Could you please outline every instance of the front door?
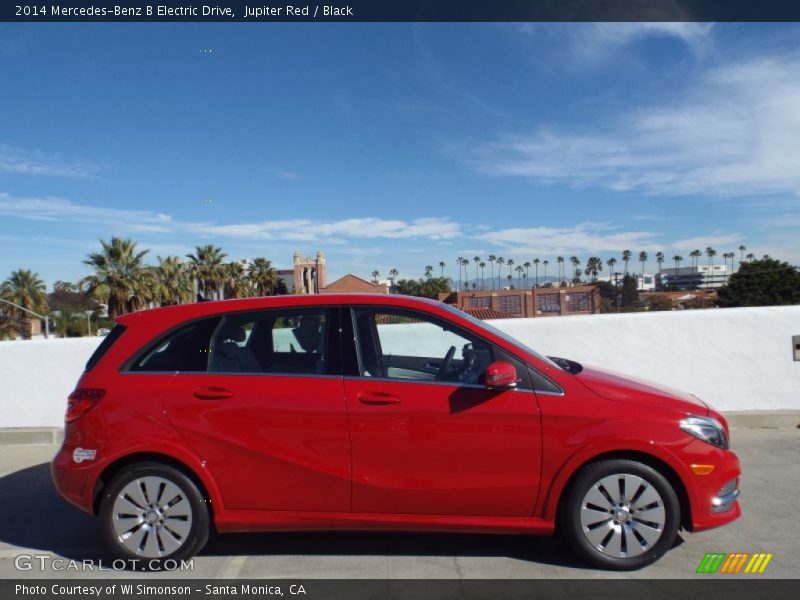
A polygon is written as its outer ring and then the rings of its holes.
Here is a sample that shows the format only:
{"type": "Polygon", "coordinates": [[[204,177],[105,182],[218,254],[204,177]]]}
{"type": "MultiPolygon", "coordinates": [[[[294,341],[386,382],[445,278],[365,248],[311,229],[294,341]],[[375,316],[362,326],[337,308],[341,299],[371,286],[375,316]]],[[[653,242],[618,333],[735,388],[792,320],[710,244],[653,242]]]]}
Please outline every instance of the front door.
{"type": "Polygon", "coordinates": [[[345,377],[347,404],[350,417],[353,479],[352,512],[440,515],[531,516],[537,497],[541,456],[540,421],[537,401],[533,392],[525,389],[494,391],[485,388],[483,378],[486,369],[499,353],[491,344],[445,320],[421,312],[367,307],[352,309],[352,318],[359,359],[359,377],[345,377]]]}
{"type": "Polygon", "coordinates": [[[328,362],[330,340],[335,339],[338,346],[338,332],[331,327],[331,313],[326,309],[298,308],[227,314],[212,333],[206,350],[208,357],[205,372],[177,373],[165,396],[165,405],[168,417],[186,441],[205,462],[219,486],[226,509],[316,511],[348,511],[350,502],[350,447],[342,378],[328,362]]]}

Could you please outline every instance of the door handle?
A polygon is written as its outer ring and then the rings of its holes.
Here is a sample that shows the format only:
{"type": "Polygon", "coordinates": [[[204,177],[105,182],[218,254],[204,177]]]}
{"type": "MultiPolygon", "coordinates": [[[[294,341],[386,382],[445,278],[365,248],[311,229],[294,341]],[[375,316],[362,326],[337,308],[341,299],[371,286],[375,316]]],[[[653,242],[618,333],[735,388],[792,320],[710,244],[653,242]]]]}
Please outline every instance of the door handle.
{"type": "Polygon", "coordinates": [[[219,400],[229,398],[234,395],[231,391],[224,388],[212,386],[204,386],[193,389],[193,396],[199,399],[206,400],[219,400]]]}
{"type": "Polygon", "coordinates": [[[400,398],[390,394],[378,392],[362,392],[357,395],[357,400],[363,404],[370,405],[383,405],[396,404],[400,403],[400,398]]]}

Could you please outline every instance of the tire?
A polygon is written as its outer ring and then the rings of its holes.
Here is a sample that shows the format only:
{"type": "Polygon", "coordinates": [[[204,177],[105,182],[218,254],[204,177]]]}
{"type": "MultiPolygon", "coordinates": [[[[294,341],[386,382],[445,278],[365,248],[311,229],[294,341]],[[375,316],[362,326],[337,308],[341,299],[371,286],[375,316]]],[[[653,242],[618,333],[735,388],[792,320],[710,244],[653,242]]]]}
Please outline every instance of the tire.
{"type": "Polygon", "coordinates": [[[559,511],[559,530],[576,553],[594,566],[614,570],[629,570],[641,568],[654,562],[674,545],[680,522],[680,504],[674,489],[664,476],[650,466],[631,460],[603,460],[586,466],[579,472],[566,494],[559,511]]]}
{"type": "Polygon", "coordinates": [[[211,521],[207,503],[196,483],[183,472],[173,467],[156,462],[141,462],[124,467],[103,491],[99,513],[101,532],[105,544],[115,557],[129,561],[136,569],[159,570],[170,565],[170,561],[190,558],[204,547],[209,537],[211,521]]]}

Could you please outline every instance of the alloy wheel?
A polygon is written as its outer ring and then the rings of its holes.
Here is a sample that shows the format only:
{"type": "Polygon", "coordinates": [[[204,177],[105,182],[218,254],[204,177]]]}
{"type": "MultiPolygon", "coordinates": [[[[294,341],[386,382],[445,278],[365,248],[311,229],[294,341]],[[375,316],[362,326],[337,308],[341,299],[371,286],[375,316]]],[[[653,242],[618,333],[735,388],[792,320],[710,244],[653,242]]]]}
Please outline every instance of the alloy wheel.
{"type": "Polygon", "coordinates": [[[192,528],[193,517],[191,504],[185,491],[171,480],[153,475],[140,477],[129,482],[121,489],[114,500],[112,509],[113,529],[119,543],[132,553],[147,558],[159,558],[171,555],[184,545],[192,528]]]}
{"type": "Polygon", "coordinates": [[[594,483],[583,497],[580,508],[580,520],[582,533],[591,546],[604,555],[613,558],[625,558],[638,556],[652,549],[663,535],[666,521],[666,513],[664,500],[655,487],[638,475],[626,473],[616,473],[604,477],[594,483]]]}

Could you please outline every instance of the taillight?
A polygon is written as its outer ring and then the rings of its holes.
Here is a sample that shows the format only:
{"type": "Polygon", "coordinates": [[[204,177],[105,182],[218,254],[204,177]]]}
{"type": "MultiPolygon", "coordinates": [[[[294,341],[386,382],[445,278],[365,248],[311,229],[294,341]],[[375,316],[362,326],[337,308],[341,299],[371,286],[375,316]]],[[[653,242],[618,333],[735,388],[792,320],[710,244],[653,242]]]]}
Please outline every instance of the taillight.
{"type": "Polygon", "coordinates": [[[67,423],[74,421],[94,407],[102,398],[106,394],[104,389],[76,388],[68,397],[68,404],[65,419],[67,423]]]}

